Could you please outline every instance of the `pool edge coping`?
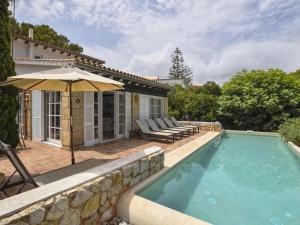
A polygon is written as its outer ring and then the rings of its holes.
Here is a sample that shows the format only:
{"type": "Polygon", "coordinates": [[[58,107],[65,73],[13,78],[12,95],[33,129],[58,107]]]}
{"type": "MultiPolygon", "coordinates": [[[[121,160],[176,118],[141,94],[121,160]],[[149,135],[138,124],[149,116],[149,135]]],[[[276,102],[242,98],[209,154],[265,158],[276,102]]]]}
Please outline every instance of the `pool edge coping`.
{"type": "Polygon", "coordinates": [[[258,131],[246,130],[247,131],[241,130],[230,130],[226,129],[225,132],[233,134],[244,134],[253,135],[264,136],[281,137],[279,133],[275,132],[262,132],[258,131]]]}
{"type": "Polygon", "coordinates": [[[117,209],[117,215],[119,216],[128,218],[131,223],[133,222],[139,224],[139,223],[144,224],[145,222],[149,225],[170,225],[165,221],[170,221],[164,217],[176,217],[176,219],[172,221],[171,225],[187,224],[190,225],[213,225],[202,220],[183,213],[170,208],[159,204],[144,198],[140,197],[137,193],[149,185],[154,182],[166,173],[173,167],[177,164],[191,155],[200,148],[211,142],[213,140],[224,133],[224,131],[218,132],[211,131],[200,137],[188,143],[165,155],[165,168],[159,172],[146,179],[136,186],[129,190],[123,195],[118,204],[117,209]],[[151,210],[146,210],[150,215],[145,217],[145,211],[138,207],[141,205],[151,207],[151,210]],[[159,212],[160,216],[158,217],[153,217],[153,214],[159,212]],[[151,217],[151,221],[147,219],[151,217]]]}
{"type": "Polygon", "coordinates": [[[288,147],[296,154],[296,157],[297,155],[300,159],[300,147],[294,143],[292,142],[287,142],[288,147]]]}

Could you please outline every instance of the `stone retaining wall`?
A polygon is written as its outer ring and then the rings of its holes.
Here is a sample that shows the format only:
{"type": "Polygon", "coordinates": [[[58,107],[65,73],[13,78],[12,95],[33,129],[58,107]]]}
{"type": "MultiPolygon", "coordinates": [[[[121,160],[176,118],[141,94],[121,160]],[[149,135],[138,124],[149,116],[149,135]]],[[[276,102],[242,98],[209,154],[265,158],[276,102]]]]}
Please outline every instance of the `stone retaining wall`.
{"type": "MultiPolygon", "coordinates": [[[[27,203],[29,207],[23,207],[20,211],[16,211],[15,208],[7,204],[18,204],[23,196],[33,196],[41,188],[45,188],[47,185],[31,190],[29,195],[25,193],[0,201],[0,225],[12,224],[17,225],[48,225],[52,224],[59,225],[87,225],[100,224],[113,218],[116,214],[116,206],[120,197],[125,191],[139,183],[151,175],[162,169],[164,165],[164,151],[159,148],[154,148],[154,150],[144,150],[143,154],[139,153],[135,153],[128,157],[130,159],[119,159],[120,167],[104,174],[95,174],[95,178],[78,186],[68,190],[60,192],[49,198],[43,199],[42,196],[40,201],[36,201],[32,204],[27,203]],[[13,209],[14,211],[9,212],[9,208],[13,209]]],[[[89,174],[96,171],[102,171],[110,167],[114,168],[118,164],[118,160],[102,165],[97,168],[89,170],[89,174]]]]}
{"type": "Polygon", "coordinates": [[[200,125],[201,130],[213,131],[217,131],[218,132],[222,131],[222,128],[221,123],[217,122],[208,122],[192,121],[178,121],[181,123],[187,125],[200,125]]]}

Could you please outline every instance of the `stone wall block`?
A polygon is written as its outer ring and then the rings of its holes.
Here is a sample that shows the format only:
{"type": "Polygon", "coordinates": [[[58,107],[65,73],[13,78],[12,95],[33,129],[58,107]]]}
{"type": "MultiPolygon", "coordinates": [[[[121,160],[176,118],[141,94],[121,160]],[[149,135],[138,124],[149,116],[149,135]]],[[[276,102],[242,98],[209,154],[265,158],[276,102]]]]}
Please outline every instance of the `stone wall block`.
{"type": "Polygon", "coordinates": [[[139,175],[137,176],[132,178],[132,179],[129,186],[132,187],[139,183],[140,183],[141,179],[141,175],[139,175]]]}
{"type": "Polygon", "coordinates": [[[131,176],[129,177],[127,177],[123,178],[123,185],[125,186],[129,184],[132,178],[131,176]]]}
{"type": "Polygon", "coordinates": [[[147,171],[143,171],[145,172],[141,174],[141,181],[142,181],[148,177],[150,176],[149,170],[145,170],[147,171]]]}
{"type": "Polygon", "coordinates": [[[105,191],[109,190],[112,186],[112,180],[109,178],[105,178],[102,184],[101,189],[102,192],[105,191]]]}
{"type": "Polygon", "coordinates": [[[93,193],[85,189],[79,189],[75,197],[71,203],[71,207],[75,208],[76,207],[80,206],[81,205],[90,199],[93,195],[93,193]]]}
{"type": "Polygon", "coordinates": [[[103,206],[106,201],[108,196],[107,192],[102,192],[101,195],[100,201],[100,205],[103,206]]]}
{"type": "Polygon", "coordinates": [[[156,168],[154,167],[153,166],[150,170],[150,175],[152,175],[156,172],[156,168]]]}
{"type": "Polygon", "coordinates": [[[117,170],[113,172],[112,173],[112,184],[114,185],[118,184],[122,182],[122,174],[121,170],[117,170]]]}
{"type": "Polygon", "coordinates": [[[161,154],[156,154],[155,161],[155,162],[159,162],[161,159],[161,154]]]}
{"type": "Polygon", "coordinates": [[[156,163],[157,162],[153,161],[151,162],[150,163],[150,168],[151,168],[155,167],[156,163]]]}
{"type": "Polygon", "coordinates": [[[0,224],[3,225],[21,224],[23,225],[24,224],[29,225],[29,212],[30,212],[27,208],[27,210],[22,211],[11,216],[11,217],[0,220],[0,224]]]}
{"type": "Polygon", "coordinates": [[[36,225],[42,223],[45,217],[45,208],[38,206],[39,207],[34,207],[31,211],[29,215],[30,217],[30,225],[36,225]]]}
{"type": "Polygon", "coordinates": [[[130,177],[128,176],[132,175],[133,170],[132,165],[128,165],[124,167],[123,166],[122,171],[123,177],[130,177]]]}
{"type": "Polygon", "coordinates": [[[112,208],[109,208],[109,209],[105,211],[102,215],[100,220],[101,222],[105,222],[111,220],[113,217],[113,212],[112,208]]]}
{"type": "Polygon", "coordinates": [[[100,177],[96,179],[91,182],[88,183],[83,185],[84,188],[94,193],[97,193],[101,192],[101,187],[103,182],[105,178],[106,177],[100,177]]]}
{"type": "Polygon", "coordinates": [[[108,198],[110,198],[115,195],[119,194],[122,190],[122,184],[116,184],[118,185],[114,185],[110,190],[108,193],[108,198]]]}
{"type": "Polygon", "coordinates": [[[63,216],[66,211],[68,210],[69,206],[69,199],[67,197],[61,196],[60,196],[53,204],[48,213],[46,219],[49,220],[56,220],[63,216]]]}
{"type": "Polygon", "coordinates": [[[88,200],[83,208],[82,213],[81,211],[81,216],[84,220],[85,219],[92,215],[99,209],[100,199],[100,194],[97,194],[88,200]]]}
{"type": "Polygon", "coordinates": [[[149,162],[148,158],[144,157],[146,158],[141,159],[140,162],[140,173],[142,173],[149,169],[149,162]]]}
{"type": "Polygon", "coordinates": [[[159,163],[157,163],[155,167],[155,170],[156,172],[160,170],[161,168],[161,164],[159,163]]]}
{"type": "Polygon", "coordinates": [[[99,211],[101,214],[107,210],[110,206],[110,204],[108,200],[105,201],[105,202],[101,207],[99,211]]]}
{"type": "Polygon", "coordinates": [[[133,171],[133,176],[137,176],[140,172],[140,166],[138,162],[134,162],[132,165],[133,171]]]}
{"type": "Polygon", "coordinates": [[[150,163],[155,161],[155,160],[157,156],[157,154],[153,154],[149,156],[148,157],[150,163]]]}
{"type": "Polygon", "coordinates": [[[81,221],[80,216],[80,210],[76,209],[74,209],[70,208],[64,215],[61,220],[60,225],[80,225],[81,221]]]}
{"type": "Polygon", "coordinates": [[[100,216],[98,212],[97,212],[95,213],[91,216],[91,217],[86,220],[85,225],[96,225],[100,224],[100,216]]]}

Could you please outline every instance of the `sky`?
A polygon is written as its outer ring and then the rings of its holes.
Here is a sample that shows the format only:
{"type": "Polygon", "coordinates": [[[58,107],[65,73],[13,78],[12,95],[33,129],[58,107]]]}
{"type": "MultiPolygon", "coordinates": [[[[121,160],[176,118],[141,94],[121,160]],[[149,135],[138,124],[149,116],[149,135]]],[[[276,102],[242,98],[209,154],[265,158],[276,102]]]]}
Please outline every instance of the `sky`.
{"type": "Polygon", "coordinates": [[[84,49],[84,53],[105,60],[106,65],[137,74],[151,76],[156,75],[162,78],[167,78],[170,65],[170,56],[177,46],[183,51],[185,62],[192,69],[194,82],[201,83],[208,81],[215,81],[221,84],[228,80],[233,74],[243,69],[258,69],[279,68],[289,72],[294,71],[300,67],[300,0],[16,0],[16,18],[20,21],[28,22],[34,24],[48,24],[58,32],[68,37],[71,41],[80,44],[84,49]]]}

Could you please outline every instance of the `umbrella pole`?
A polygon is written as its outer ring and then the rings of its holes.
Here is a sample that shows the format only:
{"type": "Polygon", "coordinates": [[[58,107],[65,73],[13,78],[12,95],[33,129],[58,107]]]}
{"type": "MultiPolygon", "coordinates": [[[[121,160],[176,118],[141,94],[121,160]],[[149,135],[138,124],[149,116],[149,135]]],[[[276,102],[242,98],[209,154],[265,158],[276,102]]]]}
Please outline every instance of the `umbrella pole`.
{"type": "Polygon", "coordinates": [[[70,113],[70,139],[71,155],[71,162],[73,166],[75,164],[75,160],[73,144],[73,133],[72,116],[72,81],[70,81],[69,84],[69,105],[70,109],[69,107],[70,113]]]}

